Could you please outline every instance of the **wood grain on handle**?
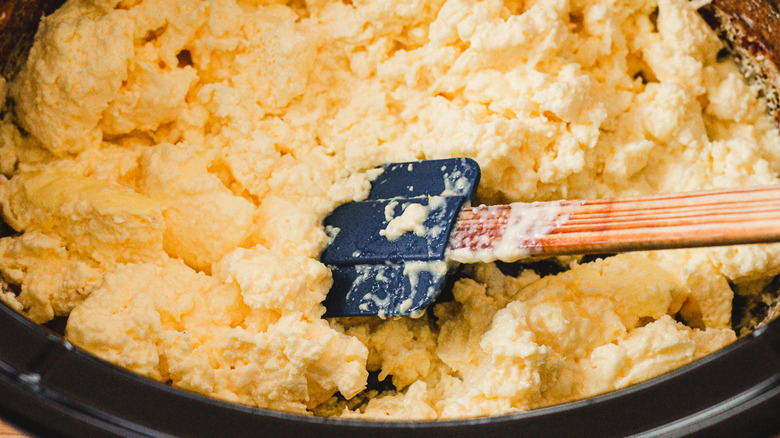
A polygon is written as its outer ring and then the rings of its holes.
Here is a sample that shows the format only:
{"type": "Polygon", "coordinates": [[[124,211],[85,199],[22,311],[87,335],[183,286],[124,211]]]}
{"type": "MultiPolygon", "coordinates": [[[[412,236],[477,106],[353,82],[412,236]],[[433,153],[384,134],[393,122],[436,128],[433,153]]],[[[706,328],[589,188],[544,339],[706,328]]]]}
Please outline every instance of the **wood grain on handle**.
{"type": "Polygon", "coordinates": [[[466,248],[476,251],[488,249],[498,241],[509,238],[533,256],[623,252],[630,251],[775,242],[780,241],[780,185],[772,186],[671,194],[632,198],[505,205],[464,209],[457,222],[450,241],[451,248],[466,248]],[[507,224],[525,212],[540,211],[546,209],[555,213],[549,225],[536,236],[507,236],[507,224]]]}

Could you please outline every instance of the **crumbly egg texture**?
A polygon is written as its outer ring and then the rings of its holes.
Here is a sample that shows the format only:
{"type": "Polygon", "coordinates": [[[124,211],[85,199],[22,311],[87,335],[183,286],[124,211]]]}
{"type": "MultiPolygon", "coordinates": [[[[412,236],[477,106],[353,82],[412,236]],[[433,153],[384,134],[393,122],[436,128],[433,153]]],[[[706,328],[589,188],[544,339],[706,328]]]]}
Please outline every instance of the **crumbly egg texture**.
{"type": "Polygon", "coordinates": [[[723,45],[687,0],[355,0],[351,1],[135,0],[70,0],[42,21],[28,59],[18,76],[0,83],[0,199],[4,219],[17,233],[0,239],[0,272],[8,285],[0,299],[38,323],[67,316],[66,339],[104,359],[161,382],[237,403],[301,413],[369,419],[441,419],[504,414],[564,402],[626,387],[693,361],[736,340],[730,323],[734,290],[753,294],[780,271],[780,245],[762,245],[625,254],[585,263],[573,262],[562,273],[542,276],[529,268],[507,274],[493,264],[470,264],[453,287],[452,299],[435,304],[419,319],[323,319],[323,301],[333,280],[317,256],[329,240],[320,222],[337,205],[366,198],[375,166],[385,163],[452,157],[473,157],[483,169],[477,199],[483,203],[610,197],[778,183],[780,138],[756,89],[746,83],[733,63],[717,56],[723,45]],[[382,391],[366,387],[369,372],[393,383],[382,391]]]}

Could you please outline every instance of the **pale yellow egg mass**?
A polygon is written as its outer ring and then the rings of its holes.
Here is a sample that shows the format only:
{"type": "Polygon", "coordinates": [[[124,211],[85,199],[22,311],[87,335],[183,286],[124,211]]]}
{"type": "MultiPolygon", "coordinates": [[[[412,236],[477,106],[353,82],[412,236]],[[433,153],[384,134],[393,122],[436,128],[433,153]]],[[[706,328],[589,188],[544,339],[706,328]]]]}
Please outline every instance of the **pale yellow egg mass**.
{"type": "Polygon", "coordinates": [[[71,0],[41,22],[29,59],[17,76],[0,81],[0,173],[0,199],[4,220],[18,233],[0,240],[0,273],[13,288],[3,288],[0,299],[38,323],[68,316],[66,339],[100,357],[161,382],[237,403],[302,413],[372,419],[440,419],[504,414],[564,402],[622,388],[682,366],[736,340],[730,323],[735,284],[744,293],[780,272],[780,245],[763,245],[619,255],[587,263],[567,261],[556,276],[523,269],[508,275],[492,264],[470,264],[453,288],[453,299],[435,304],[419,319],[323,319],[323,301],[331,285],[331,273],[317,258],[328,239],[321,221],[337,205],[367,197],[373,168],[383,163],[451,157],[473,157],[483,169],[477,200],[484,203],[608,197],[778,183],[780,139],[757,89],[747,84],[731,61],[717,57],[722,45],[688,0],[381,0],[325,1],[161,0],[111,1],[71,0]],[[365,388],[370,371],[394,385],[384,392],[365,388]]]}

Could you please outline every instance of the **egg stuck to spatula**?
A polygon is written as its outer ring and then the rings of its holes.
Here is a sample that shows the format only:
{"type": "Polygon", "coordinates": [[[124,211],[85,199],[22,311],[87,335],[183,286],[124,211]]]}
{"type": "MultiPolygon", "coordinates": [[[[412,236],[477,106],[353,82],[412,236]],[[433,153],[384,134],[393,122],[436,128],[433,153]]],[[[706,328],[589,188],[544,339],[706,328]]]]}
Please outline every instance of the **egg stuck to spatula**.
{"type": "Polygon", "coordinates": [[[319,258],[332,270],[333,284],[325,300],[326,317],[355,316],[417,316],[434,301],[441,291],[447,276],[458,263],[492,262],[497,261],[512,262],[528,257],[593,254],[773,242],[780,242],[780,185],[657,195],[619,199],[569,200],[470,207],[481,175],[478,163],[468,158],[450,159],[388,164],[372,184],[372,189],[366,201],[348,203],[336,208],[323,222],[332,239],[319,258]]]}

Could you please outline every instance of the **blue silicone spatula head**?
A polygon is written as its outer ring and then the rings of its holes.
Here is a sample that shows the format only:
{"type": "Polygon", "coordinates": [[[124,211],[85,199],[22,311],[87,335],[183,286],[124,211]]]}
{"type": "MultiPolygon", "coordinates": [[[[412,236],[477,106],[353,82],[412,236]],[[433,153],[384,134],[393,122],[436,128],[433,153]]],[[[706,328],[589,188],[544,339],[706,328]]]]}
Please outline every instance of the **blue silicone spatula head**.
{"type": "Polygon", "coordinates": [[[364,201],[345,204],[334,210],[323,222],[333,237],[319,259],[332,270],[333,284],[325,300],[326,317],[353,316],[413,316],[421,313],[439,294],[451,265],[444,258],[450,232],[462,207],[474,198],[481,171],[475,161],[465,158],[386,164],[381,175],[374,180],[369,197],[364,201]],[[388,239],[381,231],[386,229],[390,220],[403,214],[413,204],[420,204],[427,213],[421,233],[407,232],[394,239],[388,239]]]}

